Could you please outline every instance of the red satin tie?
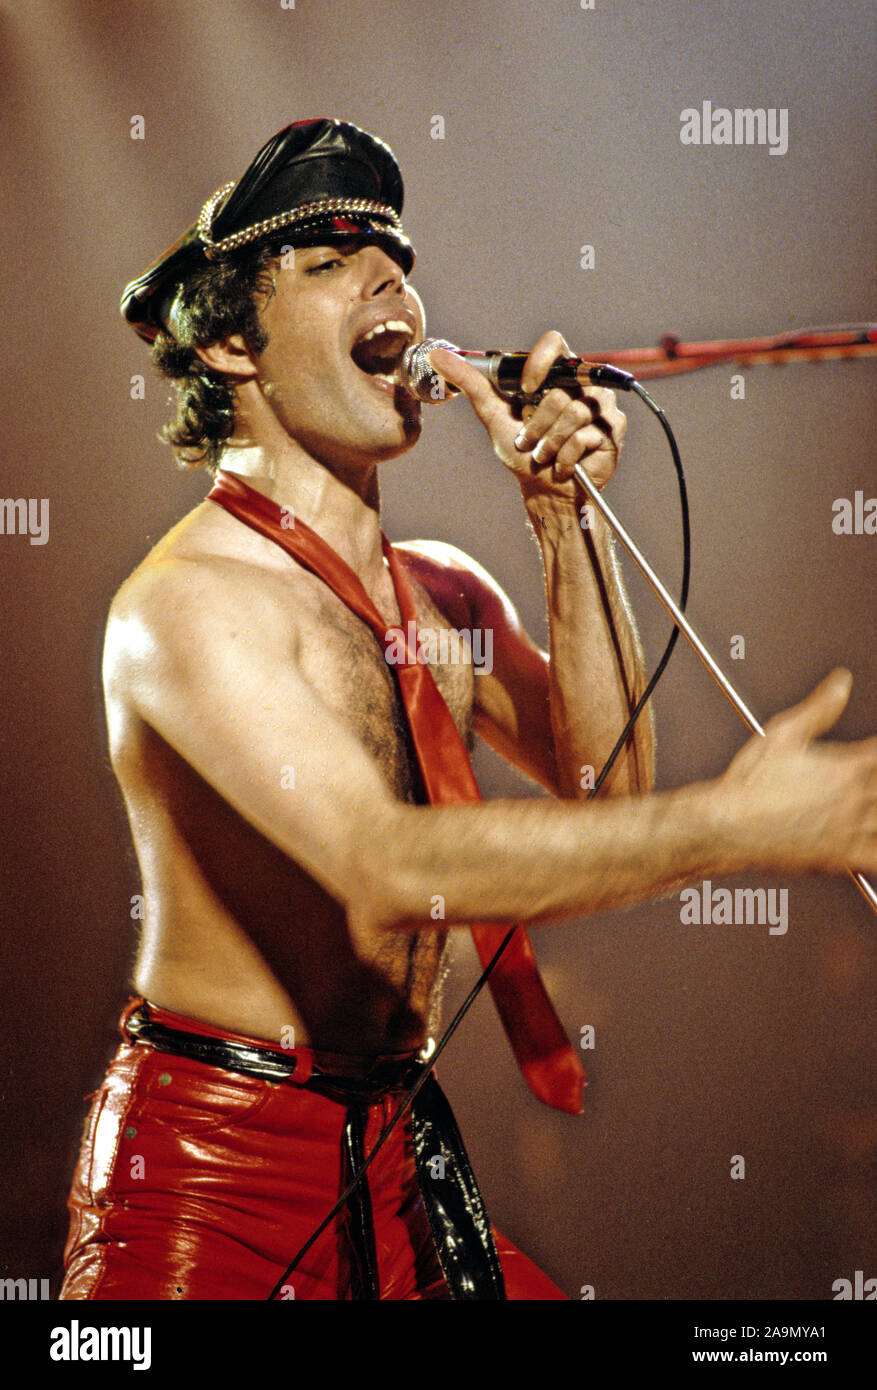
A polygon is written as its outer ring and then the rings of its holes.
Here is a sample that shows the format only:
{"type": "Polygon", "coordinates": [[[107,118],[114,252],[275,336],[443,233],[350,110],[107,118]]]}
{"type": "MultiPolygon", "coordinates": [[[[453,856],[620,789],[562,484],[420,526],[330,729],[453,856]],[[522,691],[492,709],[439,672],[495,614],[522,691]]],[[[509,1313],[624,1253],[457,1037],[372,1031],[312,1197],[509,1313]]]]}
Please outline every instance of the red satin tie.
{"type": "MultiPolygon", "coordinates": [[[[401,628],[388,628],[356,574],[321,537],[297,518],[284,526],[285,515],[279,505],[232,474],[217,470],[215,485],[207,497],[284,549],[324,581],[349,608],[372,628],[385,651],[393,644],[394,658],[390,666],[396,673],[424,783],[431,804],[471,802],[481,798],[465,745],[427,664],[417,660],[417,649],[409,644],[409,633],[416,632],[416,613],[408,575],[382,531],[382,548],[390,568],[401,615],[401,628]],[[403,662],[395,660],[401,644],[405,654],[403,662]]],[[[544,1103],[573,1114],[582,1114],[583,1068],[561,1025],[539,975],[532,945],[524,928],[519,926],[488,981],[516,1059],[532,1091],[544,1103]]],[[[483,967],[490,961],[509,928],[478,924],[470,928],[483,967]]]]}

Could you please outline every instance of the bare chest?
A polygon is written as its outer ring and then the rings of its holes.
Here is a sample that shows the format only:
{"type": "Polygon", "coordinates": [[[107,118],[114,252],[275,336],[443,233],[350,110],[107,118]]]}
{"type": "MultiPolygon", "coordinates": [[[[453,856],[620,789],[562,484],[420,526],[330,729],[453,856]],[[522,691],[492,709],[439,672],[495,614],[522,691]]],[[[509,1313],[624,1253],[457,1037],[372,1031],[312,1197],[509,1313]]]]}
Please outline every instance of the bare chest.
{"type": "MultiPolygon", "coordinates": [[[[414,802],[426,800],[391,649],[387,651],[369,626],[344,605],[338,597],[327,591],[321,598],[316,619],[301,631],[299,657],[304,674],[332,710],[347,722],[361,743],[376,758],[393,793],[401,800],[414,802]]],[[[422,586],[414,585],[420,660],[429,670],[448,707],[467,750],[471,751],[474,674],[469,647],[422,586]]]]}

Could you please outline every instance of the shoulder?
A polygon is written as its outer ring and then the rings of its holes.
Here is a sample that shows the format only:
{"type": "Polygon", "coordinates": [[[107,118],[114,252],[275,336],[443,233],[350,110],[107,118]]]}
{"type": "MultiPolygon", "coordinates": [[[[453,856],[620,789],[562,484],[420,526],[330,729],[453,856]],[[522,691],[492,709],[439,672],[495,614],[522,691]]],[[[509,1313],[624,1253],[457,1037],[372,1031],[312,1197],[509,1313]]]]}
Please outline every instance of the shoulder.
{"type": "MultiPolygon", "coordinates": [[[[200,662],[207,665],[220,648],[233,644],[237,648],[259,641],[288,654],[296,642],[297,614],[307,612],[311,602],[310,576],[278,554],[263,538],[240,527],[230,532],[230,546],[222,533],[187,525],[186,519],[159,542],[121,586],[110,604],[104,647],[104,680],[121,680],[150,666],[156,672],[176,665],[195,673],[200,662]]],[[[227,514],[221,513],[219,528],[223,527],[227,514]]]]}
{"type": "Polygon", "coordinates": [[[229,584],[220,567],[210,561],[166,556],[144,561],[119,588],[110,605],[104,638],[103,671],[105,689],[118,691],[147,673],[154,679],[167,675],[170,668],[198,662],[208,641],[216,639],[217,625],[223,610],[232,621],[235,613],[234,584],[229,584]]]}
{"type": "Polygon", "coordinates": [[[463,605],[469,614],[477,618],[501,613],[507,618],[514,616],[514,609],[501,587],[485,568],[459,548],[444,541],[417,539],[396,543],[392,546],[400,555],[407,569],[429,592],[437,604],[452,603],[456,609],[463,605]]]}

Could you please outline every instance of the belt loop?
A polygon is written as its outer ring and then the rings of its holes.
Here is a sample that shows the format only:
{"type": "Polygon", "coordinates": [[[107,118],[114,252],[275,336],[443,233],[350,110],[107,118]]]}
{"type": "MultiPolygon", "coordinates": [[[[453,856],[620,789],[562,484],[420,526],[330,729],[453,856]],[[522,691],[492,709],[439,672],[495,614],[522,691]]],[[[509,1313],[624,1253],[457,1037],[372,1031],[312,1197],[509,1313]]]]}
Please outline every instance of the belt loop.
{"type": "Polygon", "coordinates": [[[299,1086],[305,1085],[309,1080],[313,1071],[313,1054],[311,1048],[297,1048],[291,1050],[294,1062],[294,1069],[289,1078],[290,1083],[299,1086]]]}

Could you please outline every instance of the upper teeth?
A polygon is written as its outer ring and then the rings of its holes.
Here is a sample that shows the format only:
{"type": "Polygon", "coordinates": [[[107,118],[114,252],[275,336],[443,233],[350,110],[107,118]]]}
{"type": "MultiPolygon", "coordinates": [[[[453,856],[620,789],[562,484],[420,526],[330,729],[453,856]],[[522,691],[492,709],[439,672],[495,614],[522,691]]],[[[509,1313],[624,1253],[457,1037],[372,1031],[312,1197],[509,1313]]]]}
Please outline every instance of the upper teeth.
{"type": "Polygon", "coordinates": [[[380,323],[373,328],[363,337],[362,341],[365,342],[371,341],[375,336],[388,332],[402,332],[409,336],[411,331],[408,325],[402,321],[391,321],[380,323]]]}

